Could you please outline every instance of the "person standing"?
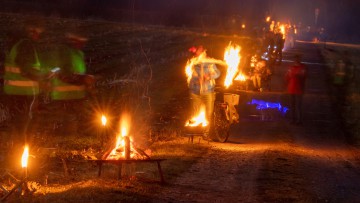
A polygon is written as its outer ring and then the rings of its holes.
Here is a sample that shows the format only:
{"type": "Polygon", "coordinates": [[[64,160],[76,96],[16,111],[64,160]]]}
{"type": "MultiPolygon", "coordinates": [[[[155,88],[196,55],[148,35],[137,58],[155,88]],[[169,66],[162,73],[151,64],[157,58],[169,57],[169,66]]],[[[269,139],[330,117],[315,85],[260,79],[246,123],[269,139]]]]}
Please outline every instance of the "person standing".
{"type": "Polygon", "coordinates": [[[15,43],[9,51],[6,56],[4,71],[4,85],[3,89],[5,94],[8,95],[11,103],[14,108],[29,106],[29,112],[38,110],[38,97],[40,93],[40,86],[42,82],[47,80],[53,76],[47,73],[42,70],[42,65],[38,53],[38,43],[41,34],[44,30],[42,26],[34,24],[26,25],[25,31],[27,35],[15,43]]]}
{"type": "Polygon", "coordinates": [[[290,94],[291,110],[291,116],[292,120],[291,122],[292,124],[301,125],[303,121],[302,108],[302,104],[303,96],[305,88],[305,83],[307,75],[307,71],[305,66],[301,63],[301,59],[300,55],[296,55],[295,58],[294,65],[290,66],[287,72],[285,77],[287,82],[287,89],[289,96],[290,94]]]}
{"type": "MultiPolygon", "coordinates": [[[[215,80],[220,76],[220,72],[214,63],[206,62],[199,62],[201,63],[194,64],[192,68],[192,76],[189,83],[190,95],[191,95],[194,112],[199,112],[202,105],[204,105],[206,110],[206,117],[208,121],[211,121],[214,108],[215,96],[216,96],[214,91],[215,87],[215,80]]],[[[201,46],[196,48],[195,54],[195,58],[202,54],[205,59],[206,57],[206,50],[201,46]]],[[[209,131],[209,125],[206,131],[207,135],[209,131]]]]}

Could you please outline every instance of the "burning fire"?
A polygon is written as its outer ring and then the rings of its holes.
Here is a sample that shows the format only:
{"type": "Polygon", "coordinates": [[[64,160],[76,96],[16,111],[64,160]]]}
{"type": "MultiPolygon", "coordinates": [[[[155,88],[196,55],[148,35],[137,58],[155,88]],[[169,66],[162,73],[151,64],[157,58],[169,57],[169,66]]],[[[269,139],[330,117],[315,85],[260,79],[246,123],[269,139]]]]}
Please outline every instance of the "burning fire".
{"type": "Polygon", "coordinates": [[[202,62],[206,57],[206,53],[204,50],[204,52],[199,55],[199,56],[191,58],[192,59],[188,60],[185,68],[185,72],[187,77],[187,82],[189,83],[192,77],[193,73],[193,67],[194,65],[202,62]]]}
{"type": "Polygon", "coordinates": [[[26,145],[23,152],[22,156],[21,161],[22,168],[26,168],[28,164],[29,151],[29,147],[26,145]]]}
{"type": "Polygon", "coordinates": [[[226,47],[224,55],[224,59],[227,65],[227,72],[224,84],[224,85],[227,89],[232,83],[233,79],[237,73],[238,71],[238,66],[240,62],[241,57],[240,54],[241,47],[240,46],[231,44],[231,41],[227,47],[226,47]]]}
{"type": "Polygon", "coordinates": [[[131,159],[144,159],[144,155],[140,154],[137,149],[135,149],[132,143],[133,141],[131,137],[129,135],[130,124],[129,123],[129,119],[127,116],[123,116],[122,120],[121,121],[120,132],[118,133],[115,146],[111,151],[106,157],[106,160],[110,160],[131,159]]]}
{"type": "Polygon", "coordinates": [[[192,77],[193,73],[193,66],[198,64],[205,63],[213,63],[217,64],[226,65],[226,64],[224,61],[208,57],[207,58],[206,50],[199,55],[195,57],[194,57],[187,61],[187,63],[185,67],[185,71],[187,78],[187,82],[189,83],[192,77]]]}
{"type": "Polygon", "coordinates": [[[197,126],[202,125],[204,127],[208,125],[208,121],[206,119],[206,113],[205,106],[201,106],[200,110],[198,114],[199,115],[197,115],[189,120],[185,125],[186,126],[197,126]]]}

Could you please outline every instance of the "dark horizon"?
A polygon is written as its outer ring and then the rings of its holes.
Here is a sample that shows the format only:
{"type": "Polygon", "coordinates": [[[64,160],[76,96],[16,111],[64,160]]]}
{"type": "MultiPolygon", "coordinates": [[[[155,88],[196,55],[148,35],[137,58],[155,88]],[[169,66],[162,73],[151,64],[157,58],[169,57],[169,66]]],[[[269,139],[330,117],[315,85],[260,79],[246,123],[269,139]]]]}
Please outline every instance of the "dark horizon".
{"type": "MultiPolygon", "coordinates": [[[[356,22],[352,19],[360,19],[360,13],[356,11],[360,6],[360,1],[342,0],[338,1],[322,0],[306,0],[302,1],[294,0],[227,0],[226,3],[216,0],[124,0],[120,1],[116,0],[55,0],[51,1],[43,0],[0,0],[1,7],[0,11],[27,14],[38,14],[49,16],[67,17],[89,19],[93,18],[124,22],[131,22],[155,24],[159,24],[167,26],[192,27],[203,25],[209,26],[223,24],[228,26],[230,20],[238,26],[243,23],[247,24],[251,27],[259,26],[266,16],[270,16],[277,21],[286,22],[290,22],[295,25],[300,23],[304,26],[310,26],[316,29],[324,27],[328,35],[335,39],[350,41],[359,41],[360,29],[356,22]],[[315,18],[315,10],[318,9],[319,13],[317,18],[315,18]]],[[[222,25],[215,29],[223,29],[222,25]]]]}

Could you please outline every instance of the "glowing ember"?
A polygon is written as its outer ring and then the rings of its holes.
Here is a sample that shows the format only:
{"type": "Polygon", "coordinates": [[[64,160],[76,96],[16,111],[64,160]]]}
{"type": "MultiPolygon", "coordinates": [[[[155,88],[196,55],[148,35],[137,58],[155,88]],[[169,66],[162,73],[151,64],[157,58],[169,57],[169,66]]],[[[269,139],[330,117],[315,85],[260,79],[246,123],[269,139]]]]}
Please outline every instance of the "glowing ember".
{"type": "Polygon", "coordinates": [[[269,15],[266,19],[266,22],[269,22],[270,21],[270,17],[269,15]]]}
{"type": "Polygon", "coordinates": [[[234,78],[238,71],[238,66],[240,62],[241,57],[240,54],[241,47],[240,46],[231,44],[231,41],[228,46],[227,46],[225,50],[224,59],[227,65],[227,72],[224,84],[225,87],[227,88],[231,85],[234,78]]]}
{"type": "Polygon", "coordinates": [[[101,120],[103,126],[106,126],[107,120],[106,116],[102,115],[101,120]]]}
{"type": "Polygon", "coordinates": [[[208,121],[206,119],[206,115],[205,106],[201,106],[200,111],[197,115],[189,120],[185,125],[186,126],[197,126],[202,125],[204,127],[208,125],[208,121]]]}
{"type": "Polygon", "coordinates": [[[23,152],[22,156],[21,161],[22,168],[26,168],[28,164],[29,151],[29,147],[26,145],[23,152]]]}
{"type": "Polygon", "coordinates": [[[133,141],[131,137],[129,135],[130,124],[129,123],[129,118],[125,116],[124,115],[121,121],[120,133],[118,133],[115,146],[111,151],[106,157],[105,159],[107,160],[111,160],[132,159],[141,159],[148,158],[148,157],[141,154],[138,151],[133,145],[133,141]]]}

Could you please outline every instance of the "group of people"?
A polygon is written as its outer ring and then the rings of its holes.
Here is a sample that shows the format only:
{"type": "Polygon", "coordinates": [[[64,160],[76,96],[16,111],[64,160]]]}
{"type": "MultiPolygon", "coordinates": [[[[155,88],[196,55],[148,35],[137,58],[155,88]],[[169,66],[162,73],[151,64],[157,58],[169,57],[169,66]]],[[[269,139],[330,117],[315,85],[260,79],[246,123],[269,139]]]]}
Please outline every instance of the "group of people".
{"type": "MultiPolygon", "coordinates": [[[[220,72],[214,63],[200,63],[193,66],[193,74],[189,83],[189,89],[192,100],[194,112],[198,112],[201,105],[206,106],[206,117],[209,122],[212,118],[215,99],[215,80],[220,76],[220,72]]],[[[291,119],[291,123],[297,125],[302,125],[302,103],[305,86],[305,82],[307,77],[307,71],[305,66],[301,62],[301,55],[295,55],[294,60],[294,64],[290,66],[285,75],[285,79],[287,84],[287,90],[290,99],[291,119]]],[[[271,75],[271,72],[264,60],[260,60],[255,62],[254,69],[253,78],[254,87],[260,89],[262,86],[261,82],[262,80],[263,74],[267,74],[271,75]]],[[[200,47],[194,52],[196,57],[205,51],[202,46],[200,47]]],[[[206,131],[207,133],[209,130],[209,126],[206,131]]]]}
{"type": "Polygon", "coordinates": [[[39,42],[45,30],[44,26],[39,23],[33,22],[24,26],[23,30],[19,32],[26,33],[10,45],[9,49],[5,51],[5,58],[3,74],[3,92],[8,97],[11,102],[31,104],[32,111],[37,111],[39,108],[39,95],[43,94],[47,94],[52,101],[65,101],[82,99],[86,96],[87,88],[91,87],[92,77],[86,74],[86,66],[84,56],[82,49],[87,39],[79,34],[70,31],[63,35],[63,40],[59,39],[54,43],[48,44],[45,46],[39,42]]]}

